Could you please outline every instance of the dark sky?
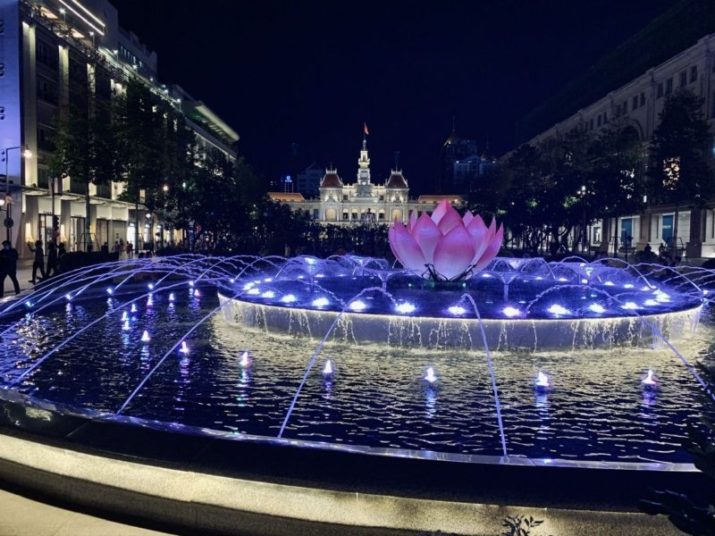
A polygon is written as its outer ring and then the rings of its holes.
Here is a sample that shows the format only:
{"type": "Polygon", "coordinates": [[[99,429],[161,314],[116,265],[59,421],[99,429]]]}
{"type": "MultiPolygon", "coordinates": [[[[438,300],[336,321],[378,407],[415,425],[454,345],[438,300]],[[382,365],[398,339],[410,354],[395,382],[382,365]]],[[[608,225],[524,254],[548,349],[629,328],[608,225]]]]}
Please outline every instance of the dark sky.
{"type": "Polygon", "coordinates": [[[456,116],[458,135],[487,143],[498,154],[512,148],[515,121],[674,3],[670,0],[476,0],[427,2],[384,0],[378,2],[242,0],[111,0],[119,10],[121,25],[134,31],[159,57],[159,77],[163,83],[178,83],[196,98],[205,102],[240,134],[239,150],[259,172],[268,178],[296,172],[295,166],[313,161],[324,166],[333,161],[343,179],[354,181],[364,120],[369,125],[373,183],[386,179],[396,151],[400,151],[400,164],[413,189],[427,192],[438,173],[440,145],[451,130],[452,115],[456,116]],[[290,156],[295,143],[299,149],[297,161],[290,156]]]}

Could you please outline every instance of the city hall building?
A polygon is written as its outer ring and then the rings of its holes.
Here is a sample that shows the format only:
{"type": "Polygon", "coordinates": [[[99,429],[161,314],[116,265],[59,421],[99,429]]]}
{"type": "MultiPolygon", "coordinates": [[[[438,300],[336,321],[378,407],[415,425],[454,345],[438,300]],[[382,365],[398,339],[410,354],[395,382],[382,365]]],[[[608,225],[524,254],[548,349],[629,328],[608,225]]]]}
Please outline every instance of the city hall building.
{"type": "Polygon", "coordinates": [[[0,201],[0,220],[14,223],[8,230],[0,229],[3,240],[7,235],[23,257],[31,254],[23,244],[37,240],[50,241],[52,234],[52,214],[59,218],[60,241],[66,244],[68,251],[80,250],[90,243],[96,250],[107,241],[110,246],[120,239],[140,250],[148,243],[168,241],[170,231],[142,206],[135,214],[135,204],[120,201],[125,184],[118,180],[102,186],[89,185],[91,200],[89,215],[85,204],[86,180],[80,177],[68,177],[56,181],[50,174],[49,165],[54,149],[53,140],[59,119],[69,108],[75,97],[89,92],[96,102],[109,102],[124,91],[128,80],[140,81],[185,116],[187,125],[195,134],[199,150],[213,149],[223,152],[230,160],[237,157],[232,145],[239,139],[238,134],[201,101],[195,99],[180,87],[161,84],[157,77],[158,55],[146,48],[135,34],[120,27],[116,8],[106,0],[0,0],[0,201]],[[139,244],[135,244],[135,224],[139,222],[139,244]],[[90,236],[85,236],[85,218],[89,218],[90,236]]]}
{"type": "Polygon", "coordinates": [[[408,182],[400,169],[392,169],[389,175],[383,182],[376,184],[372,182],[369,156],[366,137],[364,137],[359,155],[356,179],[353,183],[345,183],[335,168],[326,169],[321,181],[318,198],[305,198],[301,193],[285,192],[269,192],[269,197],[274,201],[286,203],[295,211],[303,211],[310,215],[312,219],[327,224],[349,225],[366,224],[386,224],[396,220],[406,222],[411,212],[419,214],[425,212],[430,213],[442,199],[448,199],[454,206],[459,207],[465,205],[462,196],[448,194],[432,195],[423,195],[415,199],[410,198],[410,190],[408,182]]]}

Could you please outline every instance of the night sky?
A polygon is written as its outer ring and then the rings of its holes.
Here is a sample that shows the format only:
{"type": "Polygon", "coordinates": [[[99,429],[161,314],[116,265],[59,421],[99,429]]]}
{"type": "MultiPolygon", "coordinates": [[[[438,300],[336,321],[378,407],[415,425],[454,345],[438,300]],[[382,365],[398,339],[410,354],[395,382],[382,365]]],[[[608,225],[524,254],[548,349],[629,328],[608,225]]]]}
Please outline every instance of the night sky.
{"type": "Polygon", "coordinates": [[[440,146],[450,131],[454,115],[459,136],[478,140],[498,155],[514,146],[514,122],[674,3],[670,0],[515,0],[428,2],[385,0],[378,2],[239,0],[111,0],[118,8],[122,25],[138,34],[142,41],[159,54],[159,79],[164,83],[177,83],[216,112],[242,136],[237,149],[266,179],[293,173],[313,161],[323,166],[333,162],[342,178],[354,182],[364,120],[369,126],[373,182],[383,182],[399,150],[401,167],[415,192],[428,192],[439,171],[440,146]]]}

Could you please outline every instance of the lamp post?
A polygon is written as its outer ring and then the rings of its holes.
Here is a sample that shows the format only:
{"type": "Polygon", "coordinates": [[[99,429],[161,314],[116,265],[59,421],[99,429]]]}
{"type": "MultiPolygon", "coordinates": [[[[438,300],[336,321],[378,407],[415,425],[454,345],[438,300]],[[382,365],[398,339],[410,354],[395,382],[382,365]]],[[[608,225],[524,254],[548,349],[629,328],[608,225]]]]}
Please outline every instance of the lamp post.
{"type": "Polygon", "coordinates": [[[10,195],[9,170],[9,151],[23,149],[19,156],[22,158],[28,159],[32,157],[32,151],[22,146],[6,147],[3,152],[5,163],[5,199],[7,215],[6,219],[3,221],[6,228],[6,239],[11,242],[11,229],[13,225],[11,209],[12,207],[12,199],[10,195]]]}
{"type": "Polygon", "coordinates": [[[581,200],[582,210],[582,220],[581,241],[581,245],[582,253],[586,252],[588,245],[587,228],[586,219],[586,215],[585,198],[587,194],[587,187],[583,184],[577,192],[581,200]]]}

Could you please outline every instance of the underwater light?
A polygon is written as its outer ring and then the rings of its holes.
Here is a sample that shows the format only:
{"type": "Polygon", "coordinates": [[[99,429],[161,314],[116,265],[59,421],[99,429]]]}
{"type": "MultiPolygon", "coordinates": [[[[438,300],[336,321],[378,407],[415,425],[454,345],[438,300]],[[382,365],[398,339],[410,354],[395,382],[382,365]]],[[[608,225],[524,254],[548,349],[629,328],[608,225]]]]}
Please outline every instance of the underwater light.
{"type": "Polygon", "coordinates": [[[535,383],[535,389],[540,392],[546,391],[550,389],[550,380],[547,374],[541,371],[539,371],[536,378],[535,383]]]}
{"type": "Polygon", "coordinates": [[[639,306],[634,302],[630,301],[625,303],[621,306],[622,309],[627,310],[635,310],[639,309],[639,306]]]}
{"type": "Polygon", "coordinates": [[[110,297],[113,293],[113,288],[111,287],[107,287],[106,291],[109,296],[110,294],[110,297]]]}
{"type": "Polygon", "coordinates": [[[151,339],[148,331],[146,330],[144,330],[142,335],[141,340],[143,343],[147,343],[150,342],[151,339]]]}
{"type": "Polygon", "coordinates": [[[195,289],[193,293],[194,298],[195,297],[200,297],[201,295],[201,291],[200,293],[199,289],[195,289]]]}
{"type": "Polygon", "coordinates": [[[243,368],[247,368],[250,366],[251,362],[248,351],[244,351],[241,355],[240,360],[240,366],[243,368]]]}
{"type": "Polygon", "coordinates": [[[614,286],[615,284],[611,281],[607,281],[603,284],[606,286],[614,286]]]}
{"type": "Polygon", "coordinates": [[[261,294],[262,299],[263,298],[267,298],[271,299],[275,297],[275,292],[271,290],[268,290],[261,294]]]}
{"type": "Polygon", "coordinates": [[[153,290],[154,288],[154,284],[152,283],[148,283],[147,286],[149,290],[153,290]]]}
{"type": "Polygon", "coordinates": [[[170,302],[174,302],[175,300],[175,295],[173,292],[169,294],[169,300],[170,302]]]}
{"type": "Polygon", "coordinates": [[[458,316],[462,315],[466,313],[466,309],[463,307],[459,305],[453,305],[448,308],[448,312],[454,316],[458,316]]]}
{"type": "Polygon", "coordinates": [[[247,283],[243,286],[243,290],[248,290],[252,288],[256,284],[253,282],[248,282],[250,283],[247,283]]]}
{"type": "Polygon", "coordinates": [[[644,389],[655,389],[657,386],[657,380],[654,371],[651,369],[649,369],[645,378],[642,379],[641,384],[644,389]]]}
{"type": "Polygon", "coordinates": [[[627,289],[631,289],[635,287],[634,286],[632,283],[627,283],[623,285],[623,288],[627,289]]]}
{"type": "Polygon", "coordinates": [[[570,315],[571,311],[568,309],[559,304],[553,304],[546,310],[550,313],[554,315],[570,315]]]}
{"type": "Polygon", "coordinates": [[[434,384],[438,379],[438,378],[433,367],[431,366],[427,368],[426,373],[423,379],[430,384],[434,384]]]}
{"type": "Polygon", "coordinates": [[[405,302],[403,303],[397,304],[395,308],[398,313],[404,314],[408,314],[414,312],[416,309],[415,305],[409,302],[405,302]]]}
{"type": "Polygon", "coordinates": [[[122,321],[126,321],[128,319],[128,315],[126,310],[122,312],[121,319],[122,321]]]}
{"type": "Polygon", "coordinates": [[[193,280],[188,281],[188,283],[189,287],[194,287],[195,283],[193,280]]]}
{"type": "Polygon", "coordinates": [[[331,302],[325,297],[320,297],[312,301],[312,306],[319,308],[322,307],[326,307],[331,302]]]}
{"type": "Polygon", "coordinates": [[[257,288],[250,288],[247,293],[250,295],[258,295],[260,294],[260,290],[257,288]]]}
{"type": "Polygon", "coordinates": [[[135,303],[132,303],[130,311],[133,313],[136,313],[137,311],[137,307],[135,303]]]}
{"type": "Polygon", "coordinates": [[[590,311],[598,314],[602,314],[606,312],[606,308],[604,307],[599,303],[592,303],[588,308],[590,311]]]}
{"type": "Polygon", "coordinates": [[[129,331],[130,329],[130,327],[129,320],[125,318],[122,329],[124,331],[129,331]]]}
{"type": "Polygon", "coordinates": [[[331,360],[327,359],[324,366],[322,373],[325,377],[332,376],[334,373],[334,368],[331,360]]]}
{"type": "Polygon", "coordinates": [[[368,306],[366,303],[361,300],[355,300],[349,304],[349,308],[354,311],[361,311],[365,310],[368,306]]]}
{"type": "Polygon", "coordinates": [[[72,295],[68,293],[65,295],[65,299],[68,301],[71,301],[72,299],[72,295]]]}
{"type": "Polygon", "coordinates": [[[189,349],[186,342],[186,341],[181,340],[181,345],[179,349],[179,352],[183,354],[187,354],[189,353],[189,349]]]}
{"type": "Polygon", "coordinates": [[[645,307],[646,306],[655,306],[659,305],[657,301],[652,299],[649,299],[644,302],[645,307]]]}
{"type": "Polygon", "coordinates": [[[512,318],[521,315],[521,311],[518,309],[514,307],[510,306],[507,306],[502,309],[502,313],[507,317],[512,318]]]}
{"type": "Polygon", "coordinates": [[[292,303],[296,301],[297,301],[297,299],[295,295],[291,294],[287,294],[282,297],[280,301],[284,303],[292,303]]]}

